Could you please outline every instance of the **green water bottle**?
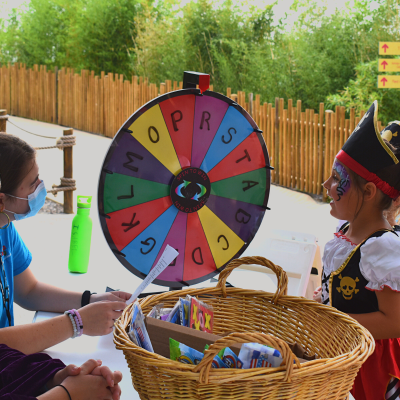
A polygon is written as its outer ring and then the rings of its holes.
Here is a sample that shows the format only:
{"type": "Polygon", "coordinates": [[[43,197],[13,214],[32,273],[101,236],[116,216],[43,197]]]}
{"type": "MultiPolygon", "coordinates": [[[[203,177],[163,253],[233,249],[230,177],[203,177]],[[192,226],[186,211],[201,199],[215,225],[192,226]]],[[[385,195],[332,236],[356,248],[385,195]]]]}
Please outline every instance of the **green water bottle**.
{"type": "Polygon", "coordinates": [[[87,272],[89,260],[92,229],[92,221],[89,215],[90,213],[91,202],[92,196],[78,196],[77,201],[77,214],[74,218],[72,224],[70,247],[68,266],[70,272],[83,273],[87,272]]]}

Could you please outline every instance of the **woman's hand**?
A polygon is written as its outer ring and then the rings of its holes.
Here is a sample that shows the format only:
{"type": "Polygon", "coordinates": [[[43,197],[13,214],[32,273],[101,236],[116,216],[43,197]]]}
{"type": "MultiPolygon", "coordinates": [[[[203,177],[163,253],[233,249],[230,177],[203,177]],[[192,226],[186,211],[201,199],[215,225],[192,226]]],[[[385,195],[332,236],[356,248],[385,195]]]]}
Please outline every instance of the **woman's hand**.
{"type": "Polygon", "coordinates": [[[322,288],[321,286],[317,288],[313,293],[313,300],[318,301],[316,302],[322,303],[322,288]]]}
{"type": "Polygon", "coordinates": [[[114,292],[109,292],[98,294],[92,294],[90,297],[90,303],[94,303],[100,301],[116,301],[120,302],[123,301],[127,301],[131,296],[131,294],[126,292],[120,291],[112,291],[114,292]]]}
{"type": "Polygon", "coordinates": [[[127,304],[122,301],[100,301],[81,308],[78,310],[82,318],[83,328],[83,333],[89,336],[100,336],[108,334],[112,332],[113,326],[116,319],[119,318],[127,304]]]}

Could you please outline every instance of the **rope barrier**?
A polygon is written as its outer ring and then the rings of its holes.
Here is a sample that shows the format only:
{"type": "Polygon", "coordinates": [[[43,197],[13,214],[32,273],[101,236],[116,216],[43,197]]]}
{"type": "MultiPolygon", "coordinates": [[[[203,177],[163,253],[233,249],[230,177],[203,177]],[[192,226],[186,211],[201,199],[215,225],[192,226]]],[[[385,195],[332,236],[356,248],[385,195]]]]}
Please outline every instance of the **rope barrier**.
{"type": "MultiPolygon", "coordinates": [[[[18,126],[9,120],[8,115],[4,116],[0,116],[0,120],[6,120],[17,128],[25,132],[39,137],[51,139],[56,139],[56,145],[52,146],[39,147],[35,147],[35,150],[50,149],[57,148],[61,150],[65,148],[72,147],[76,144],[76,136],[71,135],[67,135],[59,137],[53,137],[37,134],[26,130],[18,126]]],[[[56,197],[58,192],[69,191],[76,191],[76,182],[74,178],[70,178],[60,177],[60,185],[53,184],[51,189],[47,190],[47,193],[53,193],[56,197]]]]}
{"type": "Polygon", "coordinates": [[[56,185],[54,184],[52,185],[52,189],[47,190],[47,193],[53,193],[56,197],[58,192],[65,191],[72,191],[76,190],[76,183],[75,179],[71,178],[60,177],[60,181],[61,181],[60,185],[56,185]]]}
{"type": "Polygon", "coordinates": [[[72,135],[67,135],[69,136],[63,136],[58,138],[55,146],[37,147],[35,147],[36,150],[47,149],[57,148],[61,150],[64,148],[69,147],[76,145],[76,137],[72,135]]]}
{"type": "Polygon", "coordinates": [[[25,132],[33,135],[36,136],[44,138],[54,139],[58,139],[57,137],[53,137],[41,135],[28,131],[22,128],[21,128],[14,123],[9,119],[8,118],[8,122],[15,126],[17,128],[25,132]]]}

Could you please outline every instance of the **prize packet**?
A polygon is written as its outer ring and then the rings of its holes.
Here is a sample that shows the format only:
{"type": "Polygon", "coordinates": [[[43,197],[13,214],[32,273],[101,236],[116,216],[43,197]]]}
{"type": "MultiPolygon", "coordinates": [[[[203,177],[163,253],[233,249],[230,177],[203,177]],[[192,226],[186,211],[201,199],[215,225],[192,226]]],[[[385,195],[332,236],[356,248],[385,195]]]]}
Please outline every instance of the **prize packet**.
{"type": "Polygon", "coordinates": [[[280,366],[283,360],[279,351],[270,347],[256,343],[246,343],[242,345],[239,355],[239,359],[243,361],[243,369],[255,368],[266,367],[271,367],[275,368],[280,366]]]}
{"type": "Polygon", "coordinates": [[[204,356],[204,354],[196,350],[177,341],[169,337],[170,349],[170,359],[181,362],[187,364],[198,365],[204,356]]]}
{"type": "MultiPolygon", "coordinates": [[[[228,368],[228,366],[224,363],[219,355],[219,354],[215,356],[212,362],[211,368],[228,368]]],[[[206,345],[204,350],[207,350],[209,347],[209,345],[206,345]]]]}
{"type": "Polygon", "coordinates": [[[228,368],[235,368],[240,369],[244,366],[242,362],[236,354],[228,347],[226,348],[221,350],[218,354],[224,363],[228,368]]]}
{"type": "MultiPolygon", "coordinates": [[[[189,324],[190,303],[190,298],[189,301],[186,297],[186,299],[180,298],[180,322],[182,326],[186,326],[186,328],[189,324]]],[[[187,297],[190,297],[188,294],[187,297]]]]}
{"type": "Polygon", "coordinates": [[[145,318],[142,311],[139,303],[135,302],[132,312],[132,319],[130,325],[130,330],[128,334],[132,341],[137,345],[147,350],[147,351],[154,352],[147,330],[144,321],[145,318]]]}
{"type": "Polygon", "coordinates": [[[161,312],[163,308],[163,303],[161,303],[157,305],[153,307],[153,308],[147,315],[147,317],[155,318],[156,319],[160,319],[161,312]]]}
{"type": "Polygon", "coordinates": [[[178,300],[177,302],[170,313],[167,319],[166,318],[166,322],[172,322],[170,323],[180,324],[180,301],[178,300]]]}
{"type": "Polygon", "coordinates": [[[191,298],[190,317],[190,322],[189,327],[198,330],[207,332],[212,334],[213,328],[213,311],[212,307],[201,301],[193,297],[191,298]]]}

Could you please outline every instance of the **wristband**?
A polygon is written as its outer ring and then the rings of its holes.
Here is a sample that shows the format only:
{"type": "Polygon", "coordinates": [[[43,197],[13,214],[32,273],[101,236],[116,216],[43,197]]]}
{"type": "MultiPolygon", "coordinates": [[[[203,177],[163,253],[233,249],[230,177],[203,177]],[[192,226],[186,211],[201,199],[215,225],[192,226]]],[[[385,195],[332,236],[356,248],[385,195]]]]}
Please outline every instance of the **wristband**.
{"type": "Polygon", "coordinates": [[[70,311],[65,311],[65,313],[69,318],[72,324],[74,333],[73,334],[72,338],[74,338],[78,336],[80,336],[80,332],[78,326],[78,325],[75,321],[73,316],[70,311]]]}
{"type": "Polygon", "coordinates": [[[83,307],[89,304],[90,302],[91,292],[88,290],[87,290],[83,292],[81,302],[81,307],[83,307]]]}
{"type": "Polygon", "coordinates": [[[73,310],[69,310],[68,313],[73,316],[76,326],[78,334],[77,335],[77,336],[81,336],[83,333],[83,322],[79,312],[75,309],[71,309],[73,310]]]}
{"type": "Polygon", "coordinates": [[[66,387],[61,384],[55,386],[58,387],[58,386],[63,388],[66,392],[68,394],[69,400],[72,400],[69,392],[66,387]]]}

